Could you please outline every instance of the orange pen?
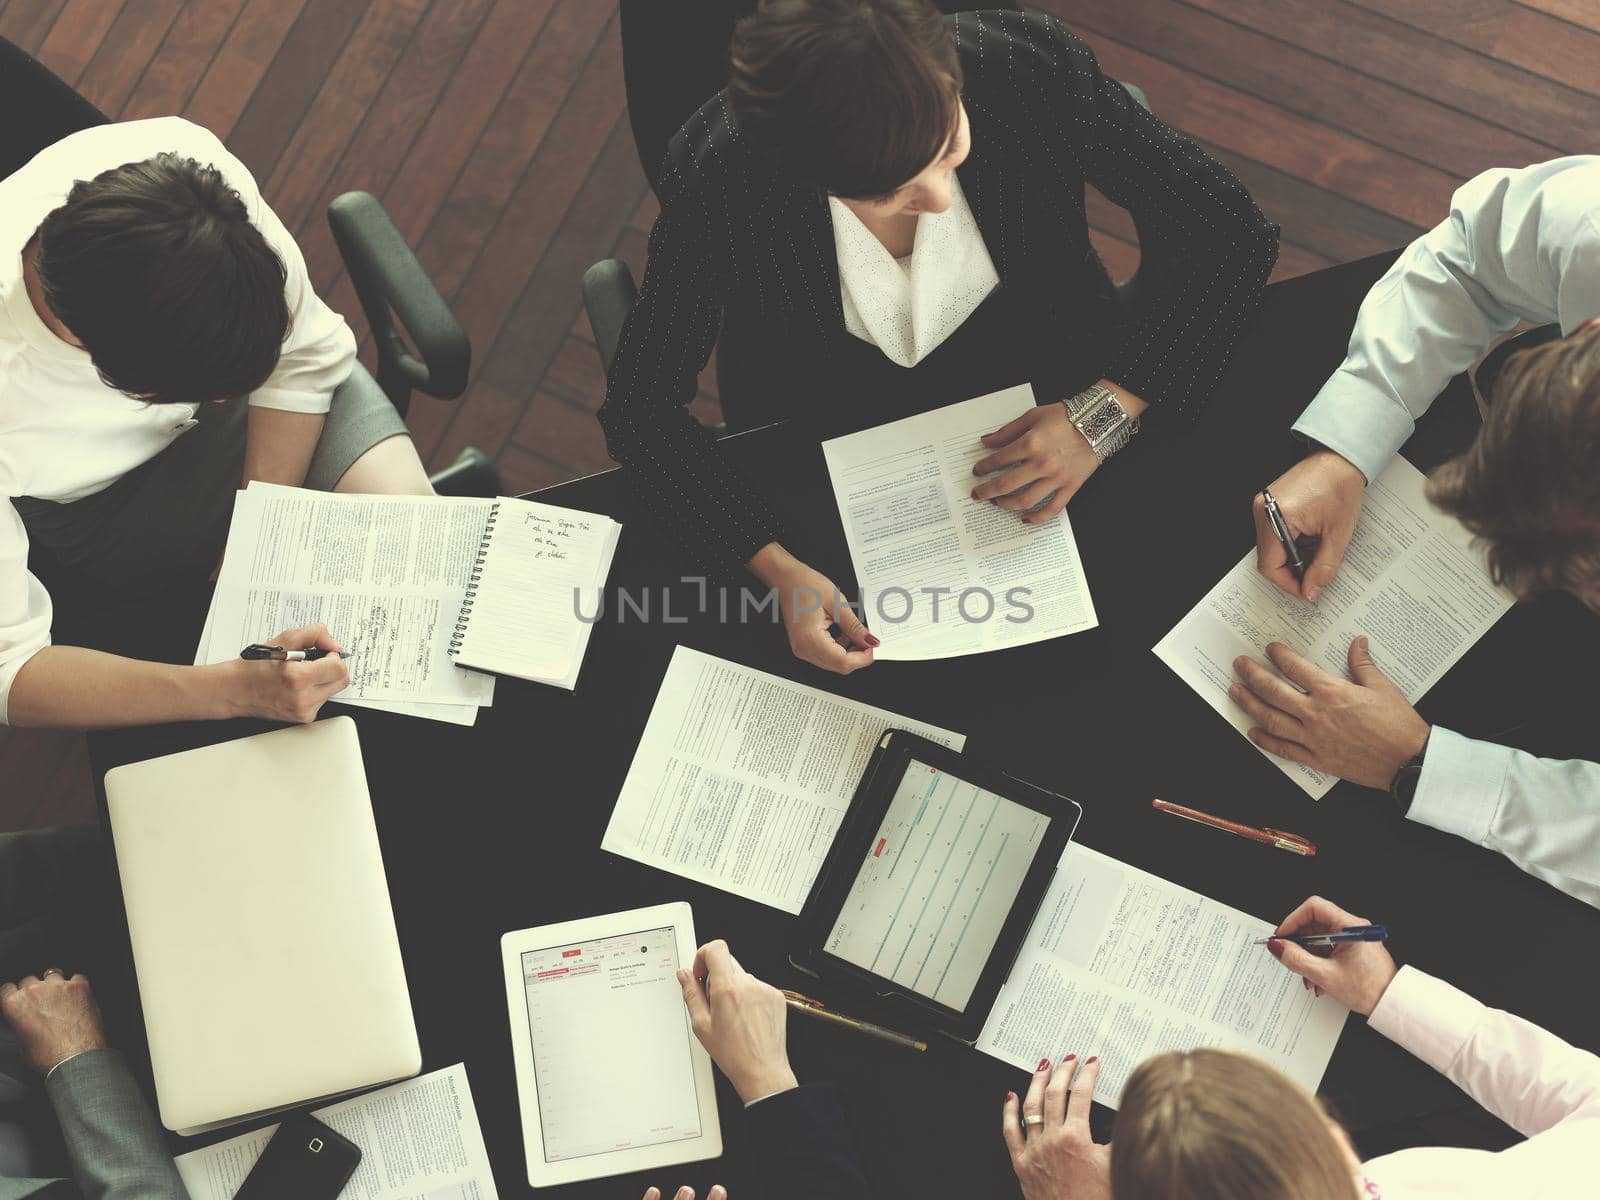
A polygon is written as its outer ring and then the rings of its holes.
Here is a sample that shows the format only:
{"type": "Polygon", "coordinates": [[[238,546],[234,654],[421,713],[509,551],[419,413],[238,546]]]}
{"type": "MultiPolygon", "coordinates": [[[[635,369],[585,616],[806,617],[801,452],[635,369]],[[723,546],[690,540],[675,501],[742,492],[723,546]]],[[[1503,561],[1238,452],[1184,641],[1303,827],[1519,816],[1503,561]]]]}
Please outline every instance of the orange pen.
{"type": "Polygon", "coordinates": [[[1159,811],[1167,812],[1192,821],[1228,832],[1247,839],[1307,857],[1314,856],[1317,852],[1315,845],[1302,836],[1268,828],[1259,829],[1220,818],[1186,807],[1155,799],[1151,805],[1159,811]]]}

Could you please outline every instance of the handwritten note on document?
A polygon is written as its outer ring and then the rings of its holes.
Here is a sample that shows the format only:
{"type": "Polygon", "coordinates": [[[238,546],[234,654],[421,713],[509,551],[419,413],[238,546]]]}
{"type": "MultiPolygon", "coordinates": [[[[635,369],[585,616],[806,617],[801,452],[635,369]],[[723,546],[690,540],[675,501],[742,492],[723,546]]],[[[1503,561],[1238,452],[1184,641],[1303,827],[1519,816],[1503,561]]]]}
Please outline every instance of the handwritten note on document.
{"type": "Polygon", "coordinates": [[[964,736],[679,646],[675,651],[602,842],[603,849],[793,913],[800,912],[879,737],[887,728],[903,728],[960,751],[964,736]]]}
{"type": "Polygon", "coordinates": [[[412,497],[347,496],[256,484],[237,496],[224,565],[215,592],[205,649],[208,662],[225,661],[251,642],[267,642],[283,630],[317,622],[325,623],[351,656],[347,661],[351,682],[339,701],[394,701],[480,706],[492,698],[493,678],[456,669],[447,652],[494,501],[412,497]]]}
{"type": "Polygon", "coordinates": [[[1042,1056],[1098,1055],[1103,1065],[1094,1099],[1115,1108],[1132,1070],[1153,1054],[1213,1045],[1262,1057],[1313,1092],[1319,1084],[1348,1014],[1332,997],[1317,997],[1255,941],[1271,935],[1273,925],[1078,844],[1070,845],[976,1046],[979,1050],[1031,1072],[1042,1056]]]}
{"type": "Polygon", "coordinates": [[[822,443],[869,625],[883,640],[874,657],[881,660],[943,658],[1032,643],[1096,627],[1098,621],[1066,512],[1040,526],[1022,524],[1019,513],[971,498],[974,463],[991,452],[979,439],[1036,406],[1031,386],[1022,385],[822,443]]]}
{"type": "MultiPolygon", "coordinates": [[[[1363,510],[1338,578],[1313,605],[1285,594],[1258,575],[1253,549],[1155,646],[1155,653],[1242,734],[1253,721],[1226,697],[1236,656],[1249,655],[1270,667],[1264,647],[1278,640],[1337,676],[1348,677],[1348,645],[1360,633],[1368,636],[1374,661],[1414,704],[1510,607],[1514,599],[1490,581],[1484,561],[1464,526],[1427,503],[1422,472],[1398,457],[1368,488],[1363,510]]],[[[1269,754],[1270,759],[1312,797],[1321,798],[1338,781],[1332,776],[1269,754]]]]}
{"type": "MultiPolygon", "coordinates": [[[[313,1115],[355,1143],[362,1151],[362,1161],[342,1195],[363,1200],[498,1200],[464,1065],[450,1067],[314,1111],[313,1115]]],[[[175,1163],[191,1200],[231,1200],[278,1126],[270,1126],[177,1157],[175,1163]]]]}

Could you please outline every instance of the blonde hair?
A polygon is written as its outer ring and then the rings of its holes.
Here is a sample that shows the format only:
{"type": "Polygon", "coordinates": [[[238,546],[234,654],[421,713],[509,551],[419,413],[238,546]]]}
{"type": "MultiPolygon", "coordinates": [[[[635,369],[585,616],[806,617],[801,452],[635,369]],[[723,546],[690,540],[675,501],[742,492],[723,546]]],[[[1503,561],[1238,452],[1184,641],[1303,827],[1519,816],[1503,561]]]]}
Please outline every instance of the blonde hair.
{"type": "Polygon", "coordinates": [[[1153,1057],[1137,1068],[1124,1090],[1111,1146],[1111,1190],[1114,1200],[1351,1200],[1358,1195],[1349,1161],[1318,1102],[1285,1075],[1256,1059],[1233,1051],[1202,1049],[1153,1057]]]}

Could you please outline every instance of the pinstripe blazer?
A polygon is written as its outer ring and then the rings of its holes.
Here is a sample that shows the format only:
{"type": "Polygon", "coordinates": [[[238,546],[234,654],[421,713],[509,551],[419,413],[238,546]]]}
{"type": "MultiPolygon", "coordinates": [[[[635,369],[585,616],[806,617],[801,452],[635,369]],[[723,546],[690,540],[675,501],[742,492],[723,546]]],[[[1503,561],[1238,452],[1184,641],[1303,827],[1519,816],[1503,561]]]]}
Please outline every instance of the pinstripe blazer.
{"type": "MultiPolygon", "coordinates": [[[[1142,250],[1139,308],[1102,373],[1165,413],[1198,414],[1259,303],[1277,254],[1277,233],[1233,176],[1188,140],[1151,116],[1100,71],[1091,50],[1050,15],[988,10],[947,17],[962,63],[973,148],[958,175],[1003,285],[1065,322],[1082,321],[1113,303],[1105,272],[1089,240],[1083,188],[1091,183],[1135,218],[1142,250]]],[[[790,182],[751,150],[721,93],[705,104],[672,139],[659,181],[662,212],[652,231],[642,290],[622,333],[599,418],[613,459],[624,465],[647,505],[702,569],[718,577],[730,574],[782,531],[768,506],[686,409],[724,321],[754,324],[820,357],[846,333],[831,220],[824,195],[790,182]]]]}

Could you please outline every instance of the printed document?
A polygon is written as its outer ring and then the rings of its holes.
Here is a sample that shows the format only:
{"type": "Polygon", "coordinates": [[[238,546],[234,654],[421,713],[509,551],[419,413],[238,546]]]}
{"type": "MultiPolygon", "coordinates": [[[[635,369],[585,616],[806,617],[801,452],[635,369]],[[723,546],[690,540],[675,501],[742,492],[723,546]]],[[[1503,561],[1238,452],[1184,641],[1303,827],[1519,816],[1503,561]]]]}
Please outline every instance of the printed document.
{"type": "MultiPolygon", "coordinates": [[[[1423,473],[1399,457],[1368,487],[1362,513],[1337,579],[1312,605],[1282,592],[1258,574],[1255,550],[1250,551],[1156,647],[1154,652],[1242,734],[1254,723],[1226,694],[1234,675],[1233,659],[1247,654],[1271,669],[1264,647],[1277,640],[1340,678],[1348,677],[1348,647],[1356,635],[1367,634],[1375,664],[1415,703],[1510,607],[1514,598],[1491,582],[1483,558],[1465,527],[1426,502],[1423,473]]],[[[1321,798],[1337,781],[1335,777],[1269,754],[1268,758],[1313,798],[1321,798]]]]}
{"type": "Polygon", "coordinates": [[[888,728],[902,728],[959,751],[965,737],[680,646],[675,651],[602,842],[602,849],[796,914],[800,912],[881,734],[888,728]]]}
{"type": "Polygon", "coordinates": [[[945,658],[1032,643],[1093,628],[1098,622],[1067,513],[1039,526],[1022,524],[1019,512],[971,499],[974,463],[993,452],[979,438],[1036,407],[1031,385],[1022,385],[822,443],[868,623],[883,641],[874,654],[880,660],[945,658]]]}
{"type": "Polygon", "coordinates": [[[1050,889],[975,1047],[1031,1073],[1042,1056],[1097,1055],[1103,1064],[1094,1099],[1116,1108],[1129,1076],[1148,1056],[1212,1045],[1261,1057],[1313,1092],[1318,1087],[1348,1012],[1330,997],[1317,997],[1255,941],[1268,937],[1276,926],[1074,843],[1065,852],[1050,889]]]}
{"type": "MultiPolygon", "coordinates": [[[[314,1116],[355,1143],[362,1150],[361,1164],[341,1195],[362,1200],[498,1200],[464,1066],[459,1064],[314,1111],[314,1116]]],[[[270,1126],[176,1157],[175,1162],[191,1200],[232,1200],[278,1126],[270,1126]]]]}
{"type": "Polygon", "coordinates": [[[460,618],[493,500],[337,495],[254,483],[237,497],[225,561],[214,596],[204,656],[213,663],[233,658],[244,644],[269,641],[284,629],[317,622],[325,623],[350,656],[350,686],[337,697],[342,702],[389,701],[477,707],[492,701],[493,678],[456,668],[449,655],[450,642],[460,618]]]}

